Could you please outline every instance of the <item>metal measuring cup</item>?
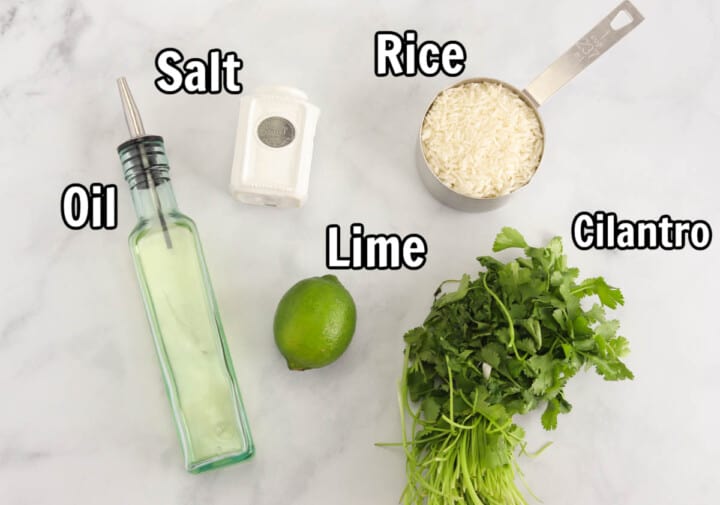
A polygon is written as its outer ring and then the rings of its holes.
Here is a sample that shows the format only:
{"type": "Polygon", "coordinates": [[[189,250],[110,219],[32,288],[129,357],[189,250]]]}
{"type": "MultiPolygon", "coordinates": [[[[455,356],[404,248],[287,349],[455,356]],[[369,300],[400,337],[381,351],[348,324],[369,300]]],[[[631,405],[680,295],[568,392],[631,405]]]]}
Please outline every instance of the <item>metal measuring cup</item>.
{"type": "MultiPolygon", "coordinates": [[[[500,84],[516,94],[520,98],[534,111],[540,125],[543,147],[545,143],[545,130],[538,108],[552,95],[642,22],[644,18],[630,1],[624,1],[567,51],[556,60],[524,89],[520,90],[505,82],[495,79],[482,77],[478,78],[466,79],[446,88],[438,93],[426,109],[423,120],[440,94],[449,89],[472,83],[488,82],[500,84]]],[[[473,197],[458,192],[444,184],[431,169],[423,149],[421,124],[418,140],[418,170],[422,181],[432,195],[441,202],[451,207],[465,211],[483,211],[490,210],[504,204],[514,192],[494,197],[473,197]]],[[[536,173],[542,158],[542,150],[535,171],[536,173]]]]}

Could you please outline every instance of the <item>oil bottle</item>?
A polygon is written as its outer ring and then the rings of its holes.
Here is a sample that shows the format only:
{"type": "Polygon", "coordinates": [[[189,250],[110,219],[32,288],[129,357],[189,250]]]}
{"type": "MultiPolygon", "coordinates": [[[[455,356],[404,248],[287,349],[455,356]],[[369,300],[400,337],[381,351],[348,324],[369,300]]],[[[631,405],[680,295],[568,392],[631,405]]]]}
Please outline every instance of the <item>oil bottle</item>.
{"type": "Polygon", "coordinates": [[[247,420],[195,223],[179,211],[170,182],[168,161],[162,137],[145,134],[140,115],[124,78],[119,78],[118,85],[131,138],[117,148],[138,220],[129,237],[129,244],[134,263],[182,450],[186,469],[190,472],[197,473],[247,459],[253,454],[254,448],[247,420]]]}

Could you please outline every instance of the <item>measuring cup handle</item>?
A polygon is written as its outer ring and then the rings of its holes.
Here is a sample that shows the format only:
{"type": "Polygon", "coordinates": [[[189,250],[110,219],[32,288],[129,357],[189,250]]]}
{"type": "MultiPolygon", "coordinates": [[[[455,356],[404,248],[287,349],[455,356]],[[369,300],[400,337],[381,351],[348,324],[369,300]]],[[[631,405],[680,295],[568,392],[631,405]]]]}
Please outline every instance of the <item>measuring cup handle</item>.
{"type": "Polygon", "coordinates": [[[641,23],[644,17],[630,1],[624,1],[602,20],[589,32],[554,62],[542,73],[527,86],[523,92],[538,106],[545,102],[548,98],[641,23]],[[617,28],[613,26],[622,21],[623,16],[629,19],[617,28]]]}

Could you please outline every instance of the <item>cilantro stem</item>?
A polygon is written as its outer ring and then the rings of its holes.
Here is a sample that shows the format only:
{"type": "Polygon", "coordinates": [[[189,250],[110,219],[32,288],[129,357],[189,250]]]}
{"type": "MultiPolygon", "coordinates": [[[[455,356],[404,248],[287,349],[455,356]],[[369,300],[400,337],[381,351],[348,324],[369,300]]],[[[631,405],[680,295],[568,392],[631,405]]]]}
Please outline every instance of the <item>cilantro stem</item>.
{"type": "Polygon", "coordinates": [[[461,449],[458,454],[459,464],[464,484],[468,494],[470,497],[473,504],[478,505],[484,505],[475,491],[475,487],[471,479],[467,461],[468,447],[467,440],[468,434],[463,434],[463,440],[461,449]]]}
{"type": "Polygon", "coordinates": [[[454,421],[454,393],[452,376],[452,372],[449,361],[449,357],[446,353],[445,358],[448,372],[449,390],[449,406],[450,420],[451,426],[454,421]]]}
{"type": "Polygon", "coordinates": [[[477,421],[472,425],[466,425],[460,424],[452,420],[445,415],[443,414],[441,418],[444,420],[450,425],[459,429],[466,430],[471,430],[475,428],[479,422],[479,420],[477,421]]]}
{"type": "Polygon", "coordinates": [[[508,321],[509,339],[509,344],[513,350],[515,355],[518,360],[525,361],[520,357],[515,344],[515,337],[514,322],[506,307],[494,291],[489,288],[487,282],[487,272],[482,275],[483,286],[486,290],[496,302],[504,315],[508,321]]]}
{"type": "Polygon", "coordinates": [[[570,291],[570,294],[577,295],[575,294],[581,293],[588,290],[592,290],[596,288],[593,286],[587,285],[589,286],[581,286],[575,289],[570,291]]]}

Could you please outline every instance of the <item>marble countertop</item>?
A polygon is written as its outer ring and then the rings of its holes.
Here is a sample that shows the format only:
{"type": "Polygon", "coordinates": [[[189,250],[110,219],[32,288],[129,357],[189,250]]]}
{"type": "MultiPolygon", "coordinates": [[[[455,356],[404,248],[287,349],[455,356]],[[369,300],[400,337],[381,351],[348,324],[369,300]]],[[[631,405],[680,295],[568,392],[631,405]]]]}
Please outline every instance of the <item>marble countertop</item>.
{"type": "Polygon", "coordinates": [[[506,224],[520,229],[535,244],[561,234],[571,261],[587,276],[602,275],[624,290],[627,304],[618,314],[633,351],[627,362],[637,376],[634,382],[606,383],[590,372],[573,379],[567,395],[575,408],[552,433],[542,432],[537,414],[522,419],[531,448],[555,442],[541,457],[520,459],[528,484],[545,503],[553,505],[707,505],[717,503],[720,336],[716,322],[720,265],[717,243],[704,251],[580,251],[570,244],[570,222],[578,211],[608,210],[631,219],[652,219],[663,214],[720,225],[718,150],[720,123],[720,5],[714,0],[671,2],[636,0],[647,21],[541,108],[548,136],[544,163],[530,186],[504,207],[485,214],[465,214],[443,206],[430,197],[414,171],[415,141],[423,110],[436,91],[456,80],[448,77],[377,78],[372,73],[374,31],[416,29],[422,40],[460,40],[469,51],[465,76],[495,76],[522,87],[617,4],[614,0],[393,2],[177,1],[1,0],[0,5],[0,201],[3,231],[0,327],[0,501],[3,505],[152,504],[243,505],[396,504],[405,482],[403,453],[373,443],[400,439],[395,387],[401,371],[404,331],[422,322],[438,283],[478,269],[474,257],[489,253],[494,235],[506,224]],[[126,241],[135,219],[114,148],[127,137],[114,78],[127,75],[148,130],[165,136],[179,205],[199,226],[257,448],[252,461],[196,476],[185,473],[126,241]],[[177,47],[187,55],[202,56],[212,47],[237,51],[245,62],[242,78],[246,90],[271,83],[301,87],[322,111],[316,138],[309,201],[299,210],[256,208],[235,202],[227,192],[239,100],[238,95],[161,95],[154,87],[154,56],[164,47],[177,47]],[[273,343],[271,321],[279,297],[295,280],[325,273],[324,232],[329,223],[347,227],[358,220],[372,233],[423,234],[429,245],[428,263],[420,270],[336,272],[358,302],[358,327],[353,343],[341,360],[324,370],[290,373],[273,343]],[[59,217],[59,197],[68,183],[119,185],[119,225],[114,231],[68,230],[59,217]]]}

